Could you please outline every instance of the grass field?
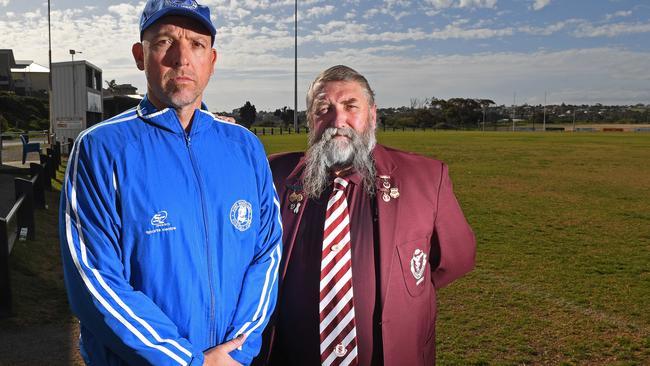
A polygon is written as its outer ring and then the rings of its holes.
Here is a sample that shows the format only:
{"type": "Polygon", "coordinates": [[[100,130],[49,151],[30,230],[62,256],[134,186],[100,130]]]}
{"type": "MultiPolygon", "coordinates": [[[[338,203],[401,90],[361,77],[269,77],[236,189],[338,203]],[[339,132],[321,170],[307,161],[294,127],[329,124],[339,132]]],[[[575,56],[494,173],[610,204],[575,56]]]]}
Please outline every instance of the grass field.
{"type": "MultiPolygon", "coordinates": [[[[433,132],[379,133],[379,142],[438,158],[448,162],[458,198],[477,237],[477,267],[473,272],[440,292],[438,324],[438,365],[650,365],[650,134],[620,134],[433,132]]],[[[51,209],[37,212],[37,242],[19,242],[11,256],[16,318],[0,321],[0,365],[46,364],[53,365],[76,365],[81,363],[76,354],[75,327],[67,308],[62,281],[56,220],[57,194],[48,194],[51,209]]],[[[269,153],[305,149],[306,135],[262,136],[269,153]]]]}
{"type": "MultiPolygon", "coordinates": [[[[650,134],[495,133],[465,132],[386,132],[378,135],[380,143],[442,159],[448,163],[458,198],[476,235],[478,247],[476,269],[469,275],[441,291],[439,299],[438,346],[438,364],[446,365],[650,365],[650,134]]],[[[262,136],[269,153],[304,149],[306,136],[262,136]]]]}

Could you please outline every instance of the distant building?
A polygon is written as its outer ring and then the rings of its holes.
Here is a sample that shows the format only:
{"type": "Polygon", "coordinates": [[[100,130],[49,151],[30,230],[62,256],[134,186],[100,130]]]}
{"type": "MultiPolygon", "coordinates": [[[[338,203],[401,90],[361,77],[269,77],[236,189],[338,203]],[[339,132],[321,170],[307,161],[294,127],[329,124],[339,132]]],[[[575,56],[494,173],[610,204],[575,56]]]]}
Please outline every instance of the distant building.
{"type": "Polygon", "coordinates": [[[0,90],[7,91],[14,91],[14,84],[11,72],[11,69],[17,67],[13,53],[12,49],[0,49],[0,90]]]}
{"type": "Polygon", "coordinates": [[[0,49],[0,90],[13,92],[18,95],[41,97],[47,97],[47,93],[49,88],[49,69],[30,60],[15,60],[13,50],[9,49],[0,49]]]}
{"type": "Polygon", "coordinates": [[[109,88],[103,89],[104,114],[104,118],[107,119],[123,112],[133,107],[137,106],[143,97],[137,93],[137,88],[130,84],[109,84],[109,88]]]}
{"type": "Polygon", "coordinates": [[[11,68],[11,73],[14,84],[14,90],[16,94],[21,95],[40,97],[46,97],[49,87],[49,69],[30,60],[21,61],[17,59],[15,68],[11,68]]]}
{"type": "Polygon", "coordinates": [[[102,70],[89,62],[84,60],[52,63],[52,107],[53,129],[58,138],[76,138],[81,131],[103,120],[102,77],[102,70]]]}

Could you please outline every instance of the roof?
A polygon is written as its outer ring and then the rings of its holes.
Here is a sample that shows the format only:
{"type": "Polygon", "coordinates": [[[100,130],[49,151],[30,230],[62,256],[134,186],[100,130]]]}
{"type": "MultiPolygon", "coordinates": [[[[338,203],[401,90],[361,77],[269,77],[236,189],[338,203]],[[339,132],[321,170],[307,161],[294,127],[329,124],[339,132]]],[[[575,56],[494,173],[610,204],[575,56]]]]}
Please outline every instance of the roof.
{"type": "Polygon", "coordinates": [[[23,72],[34,73],[49,73],[49,69],[48,68],[33,62],[32,63],[24,67],[20,68],[11,68],[11,72],[23,72]]]}

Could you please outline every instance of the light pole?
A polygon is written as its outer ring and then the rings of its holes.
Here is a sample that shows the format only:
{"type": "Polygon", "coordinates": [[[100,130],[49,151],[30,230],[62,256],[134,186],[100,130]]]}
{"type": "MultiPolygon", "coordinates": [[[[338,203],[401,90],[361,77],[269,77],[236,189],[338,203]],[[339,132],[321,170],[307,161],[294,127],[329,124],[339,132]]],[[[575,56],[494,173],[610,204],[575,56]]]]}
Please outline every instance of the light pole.
{"type": "Polygon", "coordinates": [[[50,138],[53,132],[53,116],[52,109],[53,111],[52,102],[53,101],[52,94],[52,61],[51,38],[51,31],[50,0],[48,0],[48,66],[49,70],[48,75],[48,96],[49,122],[48,143],[52,144],[53,143],[50,138]]]}
{"type": "Polygon", "coordinates": [[[298,25],[297,20],[298,15],[297,12],[298,11],[297,0],[295,0],[294,23],[294,129],[297,133],[298,129],[297,100],[297,29],[298,25]]]}
{"type": "Polygon", "coordinates": [[[74,49],[70,49],[69,52],[71,56],[72,60],[72,71],[73,83],[72,87],[73,95],[73,114],[76,118],[76,83],[75,70],[74,59],[74,55],[78,53],[80,54],[83,52],[72,50],[74,49]]]}
{"type": "Polygon", "coordinates": [[[545,97],[543,113],[543,127],[542,131],[546,131],[546,114],[547,96],[547,91],[545,91],[545,97]]]}

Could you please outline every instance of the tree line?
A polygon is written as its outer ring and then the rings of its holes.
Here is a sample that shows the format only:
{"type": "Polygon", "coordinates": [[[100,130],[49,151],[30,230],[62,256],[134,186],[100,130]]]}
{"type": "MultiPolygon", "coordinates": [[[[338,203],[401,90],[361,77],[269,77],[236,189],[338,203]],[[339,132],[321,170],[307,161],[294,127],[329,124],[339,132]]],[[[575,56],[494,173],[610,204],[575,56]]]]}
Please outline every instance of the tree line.
{"type": "MultiPolygon", "coordinates": [[[[639,104],[631,106],[608,106],[600,104],[590,105],[571,105],[562,103],[558,105],[530,105],[526,104],[515,106],[497,105],[493,100],[476,98],[455,98],[443,99],[434,97],[421,99],[410,99],[410,106],[383,108],[377,108],[378,126],[389,128],[403,128],[468,129],[492,128],[501,125],[509,125],[514,121],[519,124],[554,123],[650,123],[650,105],[639,104]]],[[[287,127],[293,125],[294,110],[286,106],[272,112],[258,111],[248,100],[243,107],[226,114],[233,117],[241,124],[247,127],[255,126],[266,127],[287,127]]],[[[306,120],[304,111],[298,111],[299,125],[304,126],[306,120]]]]}

